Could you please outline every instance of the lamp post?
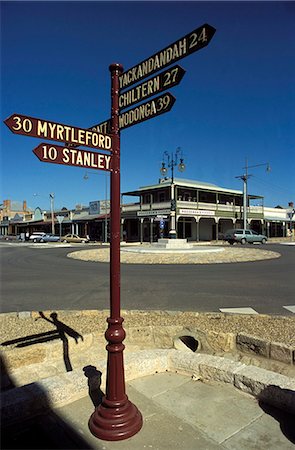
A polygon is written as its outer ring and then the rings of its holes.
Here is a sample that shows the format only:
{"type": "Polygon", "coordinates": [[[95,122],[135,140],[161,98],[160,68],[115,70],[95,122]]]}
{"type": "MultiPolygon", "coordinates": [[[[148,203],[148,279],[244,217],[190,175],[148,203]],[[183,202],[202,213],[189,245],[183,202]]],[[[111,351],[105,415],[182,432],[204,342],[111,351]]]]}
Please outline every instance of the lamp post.
{"type": "MultiPolygon", "coordinates": [[[[104,227],[104,243],[107,243],[108,227],[108,222],[107,217],[108,209],[107,205],[108,201],[107,202],[108,192],[108,176],[106,171],[105,184],[105,203],[104,208],[105,212],[104,227]]],[[[83,178],[86,180],[90,179],[89,178],[89,173],[92,175],[100,175],[100,173],[86,171],[86,172],[83,178]]]]}
{"type": "Polygon", "coordinates": [[[164,178],[167,173],[169,167],[171,170],[171,215],[169,235],[169,239],[176,239],[177,235],[176,234],[176,202],[175,195],[174,172],[174,167],[178,167],[179,172],[184,172],[185,168],[185,165],[183,161],[183,157],[181,148],[177,146],[175,153],[171,152],[170,155],[166,150],[163,154],[163,158],[162,165],[160,172],[164,178]],[[178,156],[180,153],[180,161],[178,164],[178,156]],[[168,161],[165,163],[165,159],[168,161]],[[167,163],[167,168],[166,166],[167,163]]]}
{"type": "Polygon", "coordinates": [[[248,180],[252,175],[247,173],[249,168],[253,168],[261,166],[266,166],[266,171],[269,172],[271,171],[270,164],[268,163],[263,163],[249,166],[247,158],[246,159],[246,163],[245,167],[242,168],[246,170],[244,174],[240,176],[236,176],[235,178],[240,178],[243,182],[243,229],[247,229],[247,206],[248,186],[248,180]]]}
{"type": "Polygon", "coordinates": [[[294,204],[293,202],[289,202],[289,209],[290,207],[288,214],[287,212],[290,222],[290,239],[292,242],[293,238],[293,228],[292,224],[293,216],[295,215],[295,211],[294,204]]]}
{"type": "Polygon", "coordinates": [[[51,211],[51,224],[52,234],[55,234],[54,223],[54,201],[55,195],[54,193],[50,193],[49,195],[50,199],[51,211]]]}

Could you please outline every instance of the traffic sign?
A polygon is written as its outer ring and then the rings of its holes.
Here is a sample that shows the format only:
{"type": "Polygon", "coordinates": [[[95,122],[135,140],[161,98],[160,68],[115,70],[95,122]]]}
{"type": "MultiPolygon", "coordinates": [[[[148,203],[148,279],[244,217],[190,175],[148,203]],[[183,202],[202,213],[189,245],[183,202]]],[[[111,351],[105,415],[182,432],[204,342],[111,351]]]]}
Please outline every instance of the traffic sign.
{"type": "MultiPolygon", "coordinates": [[[[172,108],[176,100],[174,96],[168,92],[153,99],[127,111],[119,115],[119,130],[124,129],[136,124],[160,115],[164,113],[169,112],[172,108]]],[[[93,126],[92,125],[91,130],[99,132],[104,128],[109,134],[110,130],[110,120],[109,120],[93,126]]]]}
{"type": "Polygon", "coordinates": [[[42,143],[33,149],[33,153],[37,156],[40,161],[45,162],[65,165],[82,167],[92,169],[98,169],[107,171],[111,171],[111,155],[102,154],[95,152],[59,146],[56,145],[52,146],[46,143],[42,143]]]}
{"type": "Polygon", "coordinates": [[[176,65],[166,71],[159,74],[135,87],[130,90],[126,91],[119,96],[119,106],[120,110],[127,108],[131,106],[170,88],[175,86],[179,84],[183,77],[185,73],[184,69],[178,65],[176,65]]]}
{"type": "Polygon", "coordinates": [[[167,47],[128,70],[122,73],[119,79],[120,85],[120,90],[124,89],[158,71],[193,53],[208,45],[216,31],[215,28],[207,24],[205,24],[189,33],[175,42],[167,47]]]}
{"type": "Polygon", "coordinates": [[[78,146],[81,145],[88,147],[111,151],[112,149],[112,137],[88,129],[84,129],[58,123],[36,118],[34,118],[18,114],[14,114],[7,118],[4,122],[13,133],[33,137],[45,138],[51,140],[77,144],[78,146]]]}

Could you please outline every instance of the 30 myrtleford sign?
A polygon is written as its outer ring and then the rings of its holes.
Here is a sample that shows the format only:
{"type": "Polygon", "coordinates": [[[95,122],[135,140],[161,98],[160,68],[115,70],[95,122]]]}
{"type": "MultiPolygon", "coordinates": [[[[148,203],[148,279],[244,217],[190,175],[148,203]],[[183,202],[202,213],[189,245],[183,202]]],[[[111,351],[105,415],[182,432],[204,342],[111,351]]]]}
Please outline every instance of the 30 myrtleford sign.
{"type": "Polygon", "coordinates": [[[4,122],[13,133],[33,137],[45,138],[49,140],[71,143],[88,147],[111,151],[112,149],[112,137],[96,132],[92,130],[84,129],[58,123],[37,118],[34,118],[18,114],[14,114],[7,118],[4,122]]]}
{"type": "Polygon", "coordinates": [[[40,161],[45,162],[65,165],[82,167],[92,169],[98,169],[107,171],[111,171],[111,155],[102,154],[95,152],[59,146],[55,145],[53,146],[46,143],[41,143],[35,149],[34,147],[33,153],[37,156],[40,161]]]}
{"type": "Polygon", "coordinates": [[[124,89],[134,84],[156,72],[195,52],[208,45],[212,38],[216,30],[211,26],[205,23],[204,25],[194,30],[193,31],[162,50],[133,67],[122,74],[119,79],[120,85],[120,90],[124,89]]]}

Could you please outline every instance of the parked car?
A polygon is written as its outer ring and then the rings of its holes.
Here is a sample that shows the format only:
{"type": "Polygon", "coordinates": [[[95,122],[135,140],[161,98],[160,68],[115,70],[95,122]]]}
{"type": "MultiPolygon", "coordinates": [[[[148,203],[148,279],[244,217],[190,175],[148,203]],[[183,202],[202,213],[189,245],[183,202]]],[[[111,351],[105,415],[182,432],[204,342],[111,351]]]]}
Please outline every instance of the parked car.
{"type": "Polygon", "coordinates": [[[67,235],[61,237],[62,242],[75,243],[88,243],[89,241],[89,239],[85,237],[81,237],[75,234],[67,234],[67,235]]]}
{"type": "Polygon", "coordinates": [[[0,239],[8,241],[13,240],[20,240],[20,235],[15,235],[10,234],[6,235],[1,235],[0,239]]]}
{"type": "Polygon", "coordinates": [[[33,241],[34,243],[36,242],[40,242],[44,235],[45,237],[46,233],[44,232],[33,232],[29,237],[29,241],[33,241]]]}
{"type": "Polygon", "coordinates": [[[266,236],[262,234],[258,234],[258,233],[252,230],[244,229],[231,229],[233,230],[229,230],[225,233],[224,240],[228,242],[232,245],[235,243],[240,243],[242,244],[258,242],[259,243],[265,244],[267,240],[266,236]]]}
{"type": "Polygon", "coordinates": [[[60,240],[60,237],[51,233],[46,233],[48,234],[43,235],[40,240],[40,242],[56,242],[60,240]]]}

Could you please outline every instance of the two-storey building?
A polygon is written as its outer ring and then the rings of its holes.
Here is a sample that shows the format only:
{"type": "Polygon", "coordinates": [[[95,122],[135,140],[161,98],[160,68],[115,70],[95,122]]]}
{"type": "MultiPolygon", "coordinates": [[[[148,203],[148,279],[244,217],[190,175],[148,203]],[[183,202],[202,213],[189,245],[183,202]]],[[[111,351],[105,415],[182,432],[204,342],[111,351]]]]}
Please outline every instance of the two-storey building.
{"type": "MultiPolygon", "coordinates": [[[[155,241],[161,236],[168,237],[171,230],[171,222],[174,215],[176,234],[177,238],[186,238],[193,241],[214,240],[222,237],[226,230],[243,226],[243,191],[224,188],[213,184],[176,178],[172,184],[170,179],[166,178],[159,180],[158,184],[142,187],[134,191],[126,192],[122,196],[134,196],[140,198],[136,203],[122,205],[122,223],[129,240],[140,241],[155,241]]],[[[248,222],[251,228],[260,232],[264,230],[264,215],[263,196],[247,195],[247,214],[248,222]]]]}

